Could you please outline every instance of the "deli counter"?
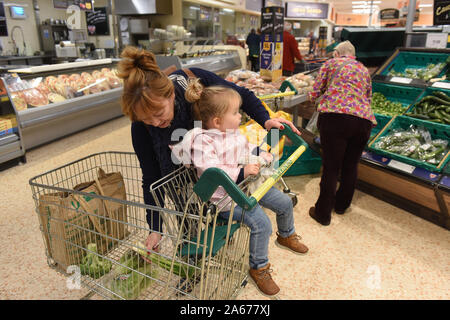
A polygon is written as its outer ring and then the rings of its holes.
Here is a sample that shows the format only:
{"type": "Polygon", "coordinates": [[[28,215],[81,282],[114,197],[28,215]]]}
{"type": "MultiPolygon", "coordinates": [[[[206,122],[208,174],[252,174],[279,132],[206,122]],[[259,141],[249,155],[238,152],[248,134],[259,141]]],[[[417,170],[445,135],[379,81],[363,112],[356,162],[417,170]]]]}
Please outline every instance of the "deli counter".
{"type": "Polygon", "coordinates": [[[9,70],[8,74],[3,74],[2,79],[15,112],[21,140],[25,150],[35,147],[111,119],[121,116],[120,98],[122,91],[122,80],[117,77],[116,62],[111,59],[102,59],[79,62],[39,66],[31,66],[26,68],[9,70]]]}

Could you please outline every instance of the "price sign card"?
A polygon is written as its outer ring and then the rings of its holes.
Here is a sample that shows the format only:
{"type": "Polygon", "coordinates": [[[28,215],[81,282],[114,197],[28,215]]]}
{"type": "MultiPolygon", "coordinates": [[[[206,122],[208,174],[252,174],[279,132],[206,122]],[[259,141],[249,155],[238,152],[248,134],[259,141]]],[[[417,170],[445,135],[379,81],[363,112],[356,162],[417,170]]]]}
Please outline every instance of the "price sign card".
{"type": "Polygon", "coordinates": [[[402,83],[405,84],[409,84],[411,83],[413,79],[409,78],[397,77],[393,77],[389,80],[392,82],[402,83]]]}
{"type": "Polygon", "coordinates": [[[417,168],[415,167],[405,163],[394,160],[391,160],[388,165],[390,167],[406,172],[410,174],[417,168]]]}
{"type": "Polygon", "coordinates": [[[433,87],[445,89],[450,89],[450,82],[436,82],[431,86],[433,87]]]}

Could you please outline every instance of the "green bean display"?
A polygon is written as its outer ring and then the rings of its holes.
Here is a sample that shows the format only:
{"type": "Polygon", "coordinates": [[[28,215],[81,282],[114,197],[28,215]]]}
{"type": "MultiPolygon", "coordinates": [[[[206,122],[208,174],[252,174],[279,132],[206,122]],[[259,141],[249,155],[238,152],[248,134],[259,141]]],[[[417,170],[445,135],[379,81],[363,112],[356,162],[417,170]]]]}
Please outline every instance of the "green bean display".
{"type": "Polygon", "coordinates": [[[401,155],[409,158],[434,164],[438,164],[444,157],[448,151],[448,141],[441,139],[432,139],[429,131],[424,128],[419,128],[415,126],[411,126],[407,129],[398,129],[394,130],[389,134],[382,137],[374,144],[374,147],[383,150],[401,155]]]}
{"type": "Polygon", "coordinates": [[[388,76],[396,76],[409,78],[416,79],[421,79],[425,81],[428,81],[433,78],[437,77],[450,61],[448,58],[446,62],[444,62],[435,64],[431,63],[424,68],[407,68],[402,72],[398,72],[394,70],[389,71],[388,76]]]}

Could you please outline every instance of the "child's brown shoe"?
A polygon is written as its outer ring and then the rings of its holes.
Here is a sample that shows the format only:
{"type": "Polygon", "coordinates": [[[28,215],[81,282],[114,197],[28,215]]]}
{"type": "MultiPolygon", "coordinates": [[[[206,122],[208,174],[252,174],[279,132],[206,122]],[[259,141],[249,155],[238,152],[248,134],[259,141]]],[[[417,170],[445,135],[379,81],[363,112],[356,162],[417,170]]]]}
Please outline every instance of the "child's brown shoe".
{"type": "Polygon", "coordinates": [[[300,242],[301,237],[295,233],[294,233],[290,236],[285,238],[281,237],[277,231],[277,237],[278,235],[276,242],[277,245],[282,247],[283,248],[287,248],[294,252],[294,253],[305,254],[309,250],[307,246],[300,242]]]}
{"type": "Polygon", "coordinates": [[[251,278],[255,283],[260,291],[264,294],[268,296],[272,296],[278,293],[280,289],[274,281],[271,276],[272,269],[270,269],[270,264],[266,264],[268,265],[259,269],[250,269],[249,272],[251,278]]]}

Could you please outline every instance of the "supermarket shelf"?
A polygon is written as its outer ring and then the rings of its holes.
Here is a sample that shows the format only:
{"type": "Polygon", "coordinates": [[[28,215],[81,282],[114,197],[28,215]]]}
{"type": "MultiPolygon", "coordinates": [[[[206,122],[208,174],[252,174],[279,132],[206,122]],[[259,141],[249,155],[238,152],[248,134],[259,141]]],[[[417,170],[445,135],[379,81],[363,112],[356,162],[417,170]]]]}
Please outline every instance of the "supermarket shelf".
{"type": "Polygon", "coordinates": [[[14,142],[20,140],[18,135],[14,133],[10,134],[4,135],[0,135],[0,146],[3,146],[14,142]]]}
{"type": "Polygon", "coordinates": [[[0,163],[3,163],[13,159],[18,158],[24,156],[24,150],[22,149],[20,141],[18,137],[16,135],[16,140],[8,143],[4,143],[3,139],[0,140],[1,145],[0,146],[0,163]]]}

